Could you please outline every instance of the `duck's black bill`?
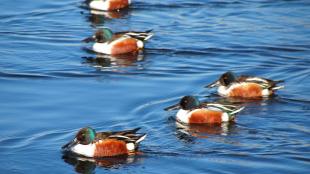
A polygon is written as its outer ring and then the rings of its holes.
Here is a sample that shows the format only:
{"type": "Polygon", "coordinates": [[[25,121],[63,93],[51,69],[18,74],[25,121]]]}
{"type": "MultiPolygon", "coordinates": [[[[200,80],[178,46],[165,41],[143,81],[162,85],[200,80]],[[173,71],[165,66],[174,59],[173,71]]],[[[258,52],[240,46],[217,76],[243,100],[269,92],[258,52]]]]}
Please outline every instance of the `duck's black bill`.
{"type": "Polygon", "coordinates": [[[219,80],[217,80],[205,86],[205,88],[212,88],[220,85],[220,84],[219,80]]]}
{"type": "Polygon", "coordinates": [[[164,108],[165,111],[169,111],[173,110],[180,109],[180,105],[178,104],[174,104],[174,105],[164,108]]]}
{"type": "Polygon", "coordinates": [[[95,37],[93,36],[86,38],[81,41],[88,43],[91,42],[95,42],[95,37]]]}
{"type": "Polygon", "coordinates": [[[62,147],[63,150],[68,149],[77,144],[78,142],[76,138],[74,139],[68,143],[63,146],[62,147]]]}

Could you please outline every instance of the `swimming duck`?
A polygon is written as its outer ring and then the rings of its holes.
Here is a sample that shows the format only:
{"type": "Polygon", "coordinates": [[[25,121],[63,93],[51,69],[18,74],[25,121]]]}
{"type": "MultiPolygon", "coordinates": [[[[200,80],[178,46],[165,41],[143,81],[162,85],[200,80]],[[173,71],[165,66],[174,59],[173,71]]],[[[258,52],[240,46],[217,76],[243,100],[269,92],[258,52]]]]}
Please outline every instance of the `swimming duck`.
{"type": "Polygon", "coordinates": [[[114,33],[108,28],[101,28],[92,36],[83,40],[85,42],[91,42],[91,41],[95,42],[93,46],[93,50],[96,52],[106,54],[112,55],[123,54],[131,52],[135,52],[140,50],[144,48],[144,42],[153,36],[152,30],[148,30],[144,32],[128,31],[114,33]]]}
{"type": "Polygon", "coordinates": [[[180,108],[176,115],[176,118],[178,122],[189,124],[220,124],[223,122],[229,122],[234,120],[235,115],[239,112],[245,108],[232,105],[225,105],[218,103],[201,103],[196,97],[192,96],[185,96],[180,100],[179,104],[167,108],[164,110],[168,110],[180,108]]]}
{"type": "Polygon", "coordinates": [[[63,146],[62,148],[64,151],[68,151],[87,157],[107,157],[123,155],[131,155],[135,154],[138,148],[139,143],[146,137],[146,134],[138,134],[136,133],[140,128],[129,130],[114,132],[100,132],[96,133],[95,130],[90,127],[86,127],[81,129],[80,129],[73,140],[63,146]]]}
{"type": "Polygon", "coordinates": [[[227,97],[233,97],[250,98],[267,97],[273,94],[275,93],[273,92],[279,89],[284,88],[284,86],[277,86],[277,84],[283,82],[283,80],[276,81],[264,78],[252,76],[242,75],[238,77],[232,72],[228,71],[230,72],[223,73],[220,78],[214,82],[206,86],[209,88],[218,87],[217,91],[218,91],[219,95],[227,97]]]}
{"type": "Polygon", "coordinates": [[[124,8],[128,7],[131,3],[131,0],[87,0],[86,3],[88,3],[90,8],[92,9],[106,11],[118,10],[124,8]]]}

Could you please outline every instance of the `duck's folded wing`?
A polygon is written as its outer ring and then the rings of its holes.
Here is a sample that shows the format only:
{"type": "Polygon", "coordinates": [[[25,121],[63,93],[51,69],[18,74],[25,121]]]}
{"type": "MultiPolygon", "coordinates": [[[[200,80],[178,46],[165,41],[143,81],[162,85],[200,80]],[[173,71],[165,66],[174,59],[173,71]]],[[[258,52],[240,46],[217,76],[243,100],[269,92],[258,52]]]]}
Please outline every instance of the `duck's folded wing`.
{"type": "Polygon", "coordinates": [[[112,135],[107,138],[112,139],[116,139],[121,141],[125,141],[127,143],[134,143],[136,144],[140,142],[145,139],[146,135],[147,134],[137,134],[133,135],[134,134],[125,136],[121,135],[112,135]]]}
{"type": "Polygon", "coordinates": [[[141,129],[142,128],[137,128],[133,129],[120,131],[116,131],[102,132],[98,132],[96,135],[96,139],[105,139],[111,137],[109,136],[114,136],[118,135],[123,136],[128,136],[136,134],[137,131],[141,129]]]}

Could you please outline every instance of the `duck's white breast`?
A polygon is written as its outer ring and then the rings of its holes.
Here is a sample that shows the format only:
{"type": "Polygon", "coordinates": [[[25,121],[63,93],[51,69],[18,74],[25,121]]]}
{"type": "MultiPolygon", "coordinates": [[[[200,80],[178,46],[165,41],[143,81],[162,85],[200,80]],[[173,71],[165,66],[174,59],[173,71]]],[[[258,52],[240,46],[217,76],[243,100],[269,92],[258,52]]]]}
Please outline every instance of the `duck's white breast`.
{"type": "Polygon", "coordinates": [[[248,83],[245,82],[243,83],[235,83],[228,87],[224,86],[219,86],[218,89],[218,93],[223,96],[228,96],[232,89],[233,90],[235,88],[239,87],[248,83]]]}
{"type": "Polygon", "coordinates": [[[111,54],[111,45],[106,42],[104,43],[95,43],[93,46],[93,51],[100,53],[107,54],[111,54]]]}
{"type": "Polygon", "coordinates": [[[96,149],[95,144],[91,144],[87,145],[78,144],[74,146],[71,149],[72,152],[88,157],[93,157],[94,155],[95,149],[95,147],[96,149]]]}
{"type": "Polygon", "coordinates": [[[218,91],[219,94],[223,96],[227,96],[229,92],[229,89],[227,87],[223,86],[219,86],[217,91],[218,91]]]}
{"type": "Polygon", "coordinates": [[[177,120],[184,123],[189,123],[189,112],[185,110],[181,109],[177,112],[176,116],[177,120]]]}

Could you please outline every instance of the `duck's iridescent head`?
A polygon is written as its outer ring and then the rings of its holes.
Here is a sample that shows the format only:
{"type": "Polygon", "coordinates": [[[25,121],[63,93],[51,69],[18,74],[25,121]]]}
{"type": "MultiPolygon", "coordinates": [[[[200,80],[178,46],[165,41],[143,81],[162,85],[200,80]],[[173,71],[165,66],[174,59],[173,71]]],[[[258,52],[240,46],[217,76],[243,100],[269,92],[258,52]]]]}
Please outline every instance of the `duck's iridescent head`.
{"type": "Polygon", "coordinates": [[[90,42],[94,42],[103,43],[111,40],[113,36],[113,32],[108,28],[102,28],[98,29],[94,35],[90,37],[84,39],[83,41],[87,43],[90,42]]]}
{"type": "Polygon", "coordinates": [[[179,104],[181,108],[181,109],[186,110],[192,110],[199,107],[200,105],[200,103],[198,99],[196,98],[198,97],[190,96],[185,96],[180,100],[179,104]]]}
{"type": "Polygon", "coordinates": [[[98,30],[95,35],[96,41],[97,42],[103,43],[104,42],[111,40],[113,36],[113,32],[108,28],[102,28],[98,30]]]}
{"type": "Polygon", "coordinates": [[[74,146],[78,144],[87,145],[91,143],[95,140],[96,134],[95,130],[89,127],[85,127],[85,128],[80,129],[73,140],[63,146],[62,149],[69,149],[74,146]]]}
{"type": "Polygon", "coordinates": [[[219,86],[229,86],[229,85],[237,80],[237,78],[233,72],[229,71],[225,73],[223,74],[222,74],[220,78],[214,82],[206,86],[206,87],[211,88],[219,86]]]}
{"type": "Polygon", "coordinates": [[[225,86],[229,86],[231,83],[235,82],[237,78],[236,77],[234,73],[230,71],[229,71],[225,73],[220,77],[220,78],[219,80],[221,85],[225,86]]]}
{"type": "Polygon", "coordinates": [[[87,128],[83,128],[80,130],[79,131],[76,136],[76,138],[80,145],[81,144],[85,145],[89,144],[94,141],[96,134],[95,130],[89,127],[85,127],[87,128]]]}

